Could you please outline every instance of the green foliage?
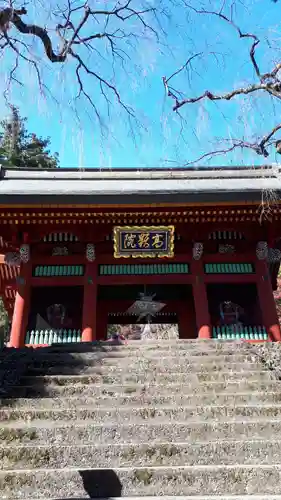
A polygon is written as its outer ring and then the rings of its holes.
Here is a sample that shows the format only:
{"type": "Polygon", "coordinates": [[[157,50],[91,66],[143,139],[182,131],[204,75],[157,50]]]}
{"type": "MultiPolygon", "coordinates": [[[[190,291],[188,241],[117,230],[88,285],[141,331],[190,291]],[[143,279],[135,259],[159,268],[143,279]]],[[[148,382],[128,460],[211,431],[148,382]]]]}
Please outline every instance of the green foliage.
{"type": "Polygon", "coordinates": [[[50,138],[45,139],[37,137],[36,133],[29,133],[26,128],[26,118],[21,118],[17,108],[11,105],[11,113],[10,117],[4,120],[0,121],[0,128],[2,129],[0,132],[0,164],[9,167],[32,168],[53,169],[58,167],[58,154],[56,153],[52,155],[47,147],[50,145],[50,138]]]}

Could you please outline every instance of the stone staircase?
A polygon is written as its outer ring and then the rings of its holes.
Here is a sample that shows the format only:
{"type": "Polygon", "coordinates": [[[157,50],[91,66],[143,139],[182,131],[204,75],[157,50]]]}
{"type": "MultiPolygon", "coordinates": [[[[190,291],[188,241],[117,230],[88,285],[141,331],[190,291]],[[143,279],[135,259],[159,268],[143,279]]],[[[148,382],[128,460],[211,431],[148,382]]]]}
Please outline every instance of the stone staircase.
{"type": "Polygon", "coordinates": [[[196,500],[266,500],[281,499],[281,384],[260,360],[255,347],[241,342],[197,341],[172,341],[139,343],[135,341],[127,345],[119,346],[107,344],[91,345],[66,345],[33,351],[28,350],[29,364],[27,372],[22,376],[21,385],[13,387],[11,394],[0,401],[0,491],[2,500],[83,499],[89,498],[170,496],[196,500]]]}

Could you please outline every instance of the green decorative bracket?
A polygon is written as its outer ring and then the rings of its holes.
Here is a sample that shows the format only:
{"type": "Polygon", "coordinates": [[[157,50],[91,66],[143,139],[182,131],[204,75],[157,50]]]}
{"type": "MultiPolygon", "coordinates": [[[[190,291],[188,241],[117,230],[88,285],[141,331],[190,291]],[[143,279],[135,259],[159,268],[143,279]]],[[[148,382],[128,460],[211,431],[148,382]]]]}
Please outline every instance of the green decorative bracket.
{"type": "Polygon", "coordinates": [[[47,266],[41,265],[37,265],[33,270],[33,277],[59,277],[80,276],[84,276],[84,267],[86,266],[80,265],[45,265],[47,266]]]}
{"type": "Polygon", "coordinates": [[[188,263],[182,263],[166,262],[168,263],[142,264],[125,264],[103,265],[103,264],[99,266],[99,276],[126,275],[154,275],[189,274],[190,271],[188,263]]]}
{"type": "Polygon", "coordinates": [[[206,274],[253,274],[254,272],[254,268],[253,264],[249,263],[206,263],[204,266],[204,270],[206,274]]]}

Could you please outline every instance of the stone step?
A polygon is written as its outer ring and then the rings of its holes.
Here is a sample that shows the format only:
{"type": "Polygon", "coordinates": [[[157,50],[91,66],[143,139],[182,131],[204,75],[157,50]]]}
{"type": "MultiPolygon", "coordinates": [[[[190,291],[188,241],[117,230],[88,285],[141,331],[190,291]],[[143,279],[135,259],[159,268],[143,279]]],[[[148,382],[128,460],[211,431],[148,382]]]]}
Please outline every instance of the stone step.
{"type": "MultiPolygon", "coordinates": [[[[135,384],[88,384],[86,385],[79,383],[72,385],[57,385],[53,384],[45,385],[43,380],[35,386],[31,385],[17,386],[13,388],[12,394],[14,399],[20,397],[27,398],[66,397],[83,395],[83,397],[116,396],[131,395],[135,394],[140,396],[144,391],[146,395],[167,395],[171,394],[189,395],[196,394],[201,395],[211,393],[222,393],[226,394],[236,392],[248,392],[252,391],[265,392],[279,392],[281,387],[280,381],[274,380],[261,382],[258,379],[249,381],[249,378],[229,381],[214,382],[188,383],[188,380],[183,383],[157,384],[153,383],[135,384]]],[[[27,381],[32,384],[34,378],[31,378],[27,381]]]]}
{"type": "Polygon", "coordinates": [[[274,494],[280,490],[281,478],[281,465],[277,463],[276,465],[250,465],[216,466],[148,467],[142,468],[138,467],[99,469],[81,469],[75,468],[65,469],[13,470],[0,472],[0,489],[4,500],[16,500],[24,498],[31,500],[41,498],[70,499],[88,497],[92,498],[129,496],[166,495],[186,496],[191,495],[222,495],[226,496],[243,495],[267,495],[274,494]]]}
{"type": "Polygon", "coordinates": [[[192,383],[197,384],[208,381],[227,382],[234,380],[245,380],[249,381],[258,380],[261,382],[273,380],[274,376],[272,372],[265,370],[257,370],[259,371],[245,372],[202,372],[196,373],[174,372],[169,373],[157,371],[155,373],[145,372],[137,374],[133,372],[131,373],[117,373],[113,372],[109,374],[98,373],[90,375],[81,375],[77,374],[69,375],[29,376],[24,376],[21,380],[23,385],[46,385],[50,384],[63,386],[81,384],[118,384],[141,383],[139,384],[156,383],[168,384],[175,383],[192,383]]]}
{"type": "Polygon", "coordinates": [[[73,353],[69,354],[64,352],[60,353],[45,352],[45,349],[36,349],[32,357],[35,364],[44,363],[48,365],[60,365],[69,364],[78,365],[82,364],[84,366],[100,363],[112,365],[113,364],[133,363],[137,360],[147,360],[151,362],[156,362],[163,361],[163,363],[170,360],[181,362],[201,363],[210,362],[222,364],[222,363],[245,362],[254,362],[258,359],[257,355],[249,350],[243,354],[240,354],[240,351],[234,351],[228,354],[214,354],[207,352],[203,353],[199,351],[194,353],[193,351],[181,350],[177,352],[173,352],[169,355],[166,350],[161,351],[157,350],[151,351],[138,351],[132,352],[124,350],[119,352],[108,352],[105,354],[101,352],[97,352],[73,353]]]}
{"type": "MultiPolygon", "coordinates": [[[[164,364],[160,360],[156,363],[147,362],[147,360],[142,360],[138,359],[133,363],[126,362],[120,366],[118,363],[111,365],[98,364],[94,365],[62,365],[48,366],[47,364],[40,366],[32,365],[28,370],[28,375],[58,375],[89,374],[110,375],[114,373],[120,374],[125,373],[129,374],[133,373],[137,375],[145,373],[177,373],[181,374],[186,373],[198,374],[212,372],[224,372],[226,367],[225,363],[207,363],[203,364],[199,363],[190,363],[187,360],[181,363],[177,362],[173,360],[164,364]]],[[[265,367],[260,363],[250,363],[245,362],[241,363],[227,363],[228,372],[250,372],[263,371],[265,367]]]]}
{"type": "Polygon", "coordinates": [[[230,406],[244,404],[257,404],[264,403],[268,404],[277,403],[281,403],[281,386],[278,392],[265,392],[261,391],[257,392],[237,393],[219,393],[197,394],[190,395],[174,394],[169,390],[166,394],[151,395],[146,392],[128,395],[124,394],[110,394],[102,396],[86,396],[83,394],[80,396],[61,397],[58,401],[58,398],[20,398],[16,400],[13,398],[8,398],[0,400],[1,408],[26,409],[55,409],[59,406],[68,409],[73,409],[85,406],[94,407],[103,407],[114,406],[119,407],[126,406],[130,407],[135,406],[152,406],[165,405],[170,406],[175,405],[179,406],[216,405],[228,405],[230,406]]]}
{"type": "MultiPolygon", "coordinates": [[[[122,500],[281,500],[281,495],[265,495],[261,496],[254,495],[224,496],[218,495],[205,496],[192,496],[188,496],[157,496],[149,497],[145,496],[141,497],[136,496],[134,497],[122,497],[122,500]]],[[[36,497],[38,498],[32,500],[59,500],[52,498],[40,498],[36,497]]],[[[85,498],[80,498],[71,499],[74,500],[89,500],[89,497],[85,498]]],[[[110,497],[110,500],[120,500],[120,497],[110,497]]],[[[108,500],[108,498],[100,498],[99,496],[99,500],[108,500]]],[[[30,500],[25,498],[20,498],[20,500],[30,500]]],[[[68,500],[64,498],[63,500],[68,500]]]]}
{"type": "Polygon", "coordinates": [[[267,405],[262,404],[258,405],[220,406],[201,406],[173,407],[163,406],[151,407],[147,406],[116,408],[81,407],[74,409],[66,409],[62,408],[52,409],[4,409],[0,408],[0,420],[3,426],[7,425],[13,426],[16,421],[22,422],[51,421],[85,421],[89,420],[96,423],[106,422],[110,423],[115,422],[116,424],[132,422],[136,424],[143,423],[144,420],[152,422],[173,421],[177,422],[189,420],[194,421],[194,420],[203,421],[210,419],[219,419],[223,420],[228,419],[243,418],[247,419],[266,418],[277,419],[281,417],[281,405],[276,404],[267,405]]]}
{"type": "Polygon", "coordinates": [[[84,468],[98,467],[102,468],[141,467],[175,466],[222,465],[233,465],[237,464],[250,465],[272,465],[280,462],[281,454],[281,441],[271,440],[237,440],[235,441],[220,441],[208,443],[173,443],[169,442],[157,443],[126,444],[92,445],[66,445],[50,446],[46,445],[0,446],[0,469],[5,470],[18,469],[16,470],[42,468],[46,469],[79,467],[84,468]]]}
{"type": "MultiPolygon", "coordinates": [[[[140,497],[137,496],[133,497],[122,497],[123,500],[281,500],[281,495],[262,495],[264,496],[256,495],[235,495],[227,496],[223,495],[199,496],[198,495],[194,496],[156,496],[150,497],[146,496],[140,497]]],[[[37,498],[32,500],[58,500],[51,498],[41,498],[37,498]]],[[[80,497],[73,500],[89,500],[89,497],[85,498],[80,497]]],[[[120,497],[110,497],[110,500],[120,500],[120,497]]],[[[108,500],[108,498],[99,498],[99,500],[108,500]]],[[[19,500],[28,500],[30,499],[22,498],[19,500]]],[[[65,498],[60,500],[66,500],[65,498]]]]}
{"type": "Polygon", "coordinates": [[[174,443],[183,442],[208,442],[222,440],[235,440],[235,437],[241,439],[268,439],[272,436],[281,436],[281,420],[259,419],[251,420],[242,418],[238,420],[222,420],[218,421],[210,419],[206,422],[187,422],[163,421],[159,423],[151,421],[139,423],[136,431],[135,425],[122,423],[118,425],[105,422],[98,424],[90,422],[82,423],[78,421],[58,421],[54,422],[38,421],[33,425],[22,422],[11,423],[11,426],[0,427],[0,445],[31,444],[67,445],[80,444],[107,444],[155,442],[162,442],[169,441],[174,443]]]}
{"type": "MultiPolygon", "coordinates": [[[[144,340],[129,340],[126,345],[129,347],[135,346],[152,345],[160,346],[163,345],[175,346],[188,345],[195,345],[199,344],[202,346],[206,346],[214,344],[222,344],[227,343],[231,345],[240,344],[244,342],[240,340],[231,340],[207,339],[195,338],[191,339],[175,338],[173,339],[158,339],[144,340]]],[[[104,348],[109,346],[112,347],[122,347],[123,344],[118,341],[95,341],[91,342],[84,342],[82,347],[86,349],[104,348]]],[[[55,344],[48,348],[52,350],[60,349],[61,347],[66,345],[62,344],[55,345],[55,344]]],[[[79,344],[74,344],[74,348],[81,347],[81,343],[79,344]]]]}
{"type": "Polygon", "coordinates": [[[126,344],[106,342],[88,343],[78,343],[62,344],[45,348],[45,353],[66,353],[70,355],[73,353],[98,352],[106,353],[111,352],[120,352],[124,351],[134,353],[154,351],[169,353],[187,350],[188,352],[209,353],[232,353],[239,349],[240,354],[243,352],[248,353],[249,344],[240,340],[236,341],[219,340],[183,339],[171,341],[130,341],[126,344]]]}

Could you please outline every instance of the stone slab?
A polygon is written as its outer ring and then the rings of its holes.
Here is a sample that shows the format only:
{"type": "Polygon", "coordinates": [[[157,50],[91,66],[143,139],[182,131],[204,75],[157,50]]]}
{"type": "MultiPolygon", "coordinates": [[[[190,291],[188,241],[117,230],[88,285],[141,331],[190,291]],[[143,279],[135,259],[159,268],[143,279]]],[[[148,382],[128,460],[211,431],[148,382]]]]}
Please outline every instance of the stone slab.
{"type": "MultiPolygon", "coordinates": [[[[41,384],[33,385],[31,377],[28,381],[31,385],[25,385],[14,387],[12,393],[14,398],[24,397],[29,398],[54,397],[66,397],[83,395],[85,397],[111,396],[120,395],[140,394],[144,392],[148,395],[171,394],[191,395],[195,394],[222,393],[226,394],[236,392],[254,392],[258,391],[263,392],[279,392],[281,388],[280,382],[274,379],[267,381],[261,381],[258,379],[253,379],[249,380],[249,378],[227,381],[214,381],[210,382],[206,381],[199,384],[197,381],[189,383],[187,379],[184,383],[170,383],[169,385],[161,383],[143,383],[105,384],[91,383],[86,385],[79,383],[71,385],[70,384],[62,386],[53,384],[44,385],[44,378],[41,384]]],[[[23,384],[26,384],[26,379],[23,384]]]]}
{"type": "Polygon", "coordinates": [[[126,371],[121,372],[103,373],[101,369],[100,373],[89,375],[84,374],[60,375],[50,375],[34,377],[28,376],[21,377],[23,385],[45,385],[52,384],[56,385],[91,384],[101,383],[105,384],[142,383],[168,383],[198,383],[215,381],[219,382],[237,380],[259,380],[260,382],[273,380],[274,376],[270,371],[262,370],[247,372],[230,372],[226,371],[216,372],[202,372],[198,373],[178,372],[170,373],[157,371],[153,372],[148,371],[147,374],[145,371],[138,373],[126,373],[126,371]]]}
{"type": "Polygon", "coordinates": [[[169,422],[155,423],[151,421],[143,423],[137,425],[137,433],[135,424],[127,424],[121,423],[120,425],[104,423],[98,424],[92,423],[61,421],[48,423],[39,421],[34,425],[18,422],[9,427],[0,427],[0,445],[9,445],[23,444],[32,445],[45,445],[106,444],[157,442],[168,442],[172,443],[185,442],[209,442],[213,441],[243,439],[247,440],[270,439],[281,436],[281,420],[245,420],[241,419],[233,421],[219,421],[214,420],[206,422],[169,422]]]}
{"type": "Polygon", "coordinates": [[[156,342],[152,341],[131,341],[126,344],[102,343],[93,343],[63,344],[56,346],[45,348],[45,352],[56,353],[66,353],[70,354],[74,353],[97,352],[105,354],[111,352],[127,352],[134,353],[154,351],[168,355],[167,354],[172,352],[187,351],[190,353],[211,353],[215,354],[222,353],[232,353],[236,351],[249,353],[247,342],[236,341],[199,340],[201,339],[189,340],[180,339],[178,340],[166,340],[156,342]]]}
{"type": "Polygon", "coordinates": [[[2,409],[11,408],[16,410],[21,409],[54,409],[62,407],[66,409],[73,409],[86,406],[91,407],[122,407],[157,406],[161,405],[168,406],[180,406],[223,405],[234,406],[248,404],[252,405],[257,404],[281,404],[281,390],[274,392],[266,392],[262,391],[239,393],[214,393],[200,394],[201,393],[187,395],[178,393],[174,394],[168,390],[164,393],[159,393],[155,395],[147,394],[145,389],[135,394],[115,394],[109,391],[109,394],[105,395],[90,396],[83,394],[80,396],[63,396],[55,398],[51,397],[33,398],[17,398],[19,399],[10,398],[0,399],[0,405],[2,409]]]}
{"type": "Polygon", "coordinates": [[[117,363],[121,364],[134,361],[140,359],[146,359],[150,361],[168,360],[183,361],[187,360],[192,363],[198,362],[203,363],[217,362],[220,363],[245,362],[250,362],[259,360],[259,355],[254,352],[248,351],[240,353],[240,348],[227,353],[217,353],[197,351],[182,350],[167,352],[167,350],[140,350],[131,352],[125,349],[118,352],[105,352],[107,353],[97,352],[68,353],[63,352],[59,353],[45,352],[46,349],[34,350],[33,359],[34,363],[59,364],[59,365],[71,362],[74,364],[90,365],[99,362],[111,365],[117,363]]]}
{"type": "Polygon", "coordinates": [[[180,466],[184,464],[186,466],[231,465],[241,464],[246,465],[273,465],[279,462],[281,457],[281,441],[273,440],[237,440],[233,441],[214,441],[210,443],[173,443],[169,442],[157,443],[128,444],[88,445],[59,445],[55,446],[17,445],[0,446],[0,470],[18,469],[29,469],[79,468],[106,468],[139,467],[180,466]]]}
{"type": "Polygon", "coordinates": [[[11,425],[16,421],[22,422],[43,421],[57,421],[61,420],[78,421],[88,420],[96,423],[107,422],[114,422],[119,425],[120,423],[131,422],[137,424],[147,421],[161,422],[170,420],[176,422],[189,421],[206,421],[210,419],[228,419],[243,418],[247,419],[264,418],[277,419],[281,418],[281,405],[267,405],[263,404],[261,405],[219,406],[198,406],[178,407],[174,406],[170,407],[165,406],[151,407],[111,408],[81,407],[73,409],[66,409],[62,408],[54,409],[39,409],[29,410],[21,409],[17,410],[13,409],[0,409],[0,419],[2,426],[11,425]]]}
{"type": "MultiPolygon", "coordinates": [[[[227,496],[223,495],[201,496],[194,496],[159,496],[149,497],[145,496],[141,497],[136,496],[134,497],[122,497],[123,500],[281,500],[281,495],[265,495],[261,496],[251,495],[227,496]]],[[[86,498],[76,498],[71,500],[89,500],[89,497],[86,498]]],[[[115,500],[120,499],[120,497],[111,497],[110,500],[115,500]]],[[[45,499],[40,498],[40,500],[56,500],[51,498],[45,499]]],[[[99,498],[99,500],[108,500],[108,498],[99,498]]],[[[29,500],[21,498],[20,500],[29,500]]],[[[38,498],[33,500],[39,500],[38,498]]],[[[61,500],[66,500],[65,498],[61,500]]]]}
{"type": "MultiPolygon", "coordinates": [[[[165,363],[160,360],[157,362],[151,362],[151,360],[137,358],[135,362],[131,363],[128,359],[124,364],[117,363],[112,365],[98,363],[91,365],[73,364],[57,365],[51,366],[47,364],[40,366],[36,365],[29,368],[28,375],[67,375],[82,374],[87,375],[96,374],[110,376],[113,374],[127,374],[142,375],[146,373],[150,375],[155,374],[172,374],[177,373],[180,378],[183,374],[204,375],[208,373],[212,374],[218,374],[225,371],[225,363],[190,363],[188,359],[182,362],[176,361],[170,357],[165,363]]],[[[261,363],[246,362],[240,363],[234,363],[228,363],[228,373],[235,373],[239,372],[248,375],[265,369],[261,363]]]]}
{"type": "Polygon", "coordinates": [[[30,499],[37,499],[40,490],[40,498],[70,499],[88,497],[92,498],[103,497],[173,495],[179,496],[186,495],[222,495],[226,496],[237,495],[260,495],[281,494],[281,464],[267,466],[249,466],[245,465],[227,466],[214,466],[138,468],[82,469],[73,468],[68,469],[32,470],[19,471],[17,470],[0,472],[0,490],[2,494],[2,500],[13,500],[26,497],[30,499]]]}

